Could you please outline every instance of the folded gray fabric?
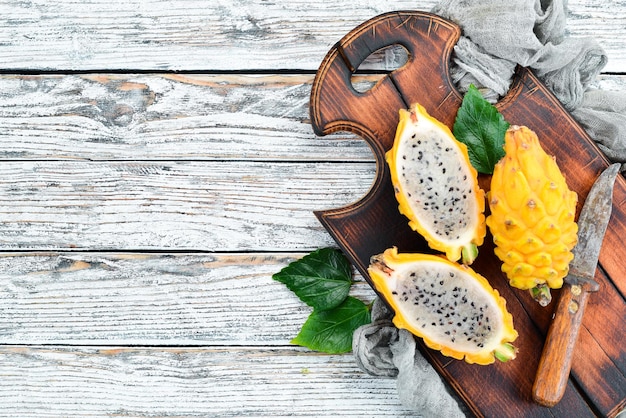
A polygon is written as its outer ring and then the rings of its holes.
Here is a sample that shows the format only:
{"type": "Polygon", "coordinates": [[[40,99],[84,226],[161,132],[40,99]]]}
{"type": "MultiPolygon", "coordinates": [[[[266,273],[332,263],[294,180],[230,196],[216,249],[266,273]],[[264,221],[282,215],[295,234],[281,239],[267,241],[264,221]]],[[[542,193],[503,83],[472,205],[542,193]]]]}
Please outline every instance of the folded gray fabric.
{"type": "Polygon", "coordinates": [[[360,368],[372,375],[384,377],[397,377],[398,373],[398,369],[393,362],[393,356],[390,345],[398,342],[398,330],[391,321],[393,314],[380,299],[376,299],[373,304],[371,312],[371,323],[360,327],[353,333],[353,351],[355,359],[360,368]]]}
{"type": "Polygon", "coordinates": [[[612,162],[622,162],[622,172],[626,167],[626,140],[626,94],[623,92],[618,92],[595,90],[590,90],[585,93],[583,101],[579,107],[572,112],[573,117],[584,127],[590,136],[612,162]]]}
{"type": "Polygon", "coordinates": [[[588,91],[607,61],[607,56],[595,40],[584,38],[570,38],[565,36],[567,0],[529,0],[512,2],[508,0],[488,0],[479,2],[468,0],[443,0],[431,11],[462,26],[462,36],[454,49],[453,63],[450,70],[452,78],[461,92],[466,91],[469,85],[473,84],[480,89],[488,101],[495,102],[508,91],[516,65],[532,68],[535,73],[587,131],[611,161],[622,163],[622,171],[626,170],[626,139],[624,135],[626,110],[618,105],[626,101],[626,92],[596,91],[587,99],[588,91]],[[616,105],[606,105],[607,101],[616,105]]]}
{"type": "Polygon", "coordinates": [[[466,415],[465,406],[449,391],[445,383],[423,356],[417,348],[414,336],[406,330],[396,328],[391,321],[393,314],[380,299],[375,299],[372,310],[372,322],[357,329],[353,336],[353,352],[357,363],[363,370],[372,375],[382,377],[397,377],[396,381],[399,398],[403,405],[419,412],[423,418],[434,417],[458,418],[466,415]]]}
{"type": "Polygon", "coordinates": [[[398,369],[397,386],[399,398],[402,404],[419,412],[423,418],[439,418],[443,417],[450,418],[465,417],[469,412],[465,407],[448,389],[442,379],[417,349],[414,336],[406,330],[399,330],[398,341],[390,346],[393,356],[393,361],[398,369]]]}
{"type": "MultiPolygon", "coordinates": [[[[590,89],[607,60],[606,55],[596,42],[590,39],[568,38],[565,33],[567,0],[443,0],[431,11],[458,24],[462,27],[462,36],[455,47],[450,73],[459,90],[464,93],[472,83],[493,103],[508,92],[517,65],[530,67],[587,131],[591,137],[612,162],[626,163],[626,92],[611,92],[590,89]]],[[[377,299],[372,310],[372,323],[355,330],[353,341],[353,350],[356,361],[363,370],[375,376],[396,378],[399,398],[405,406],[415,409],[421,416],[455,417],[464,415],[464,407],[453,394],[449,393],[445,384],[416,348],[415,339],[409,332],[395,328],[391,321],[393,314],[377,299]]]]}

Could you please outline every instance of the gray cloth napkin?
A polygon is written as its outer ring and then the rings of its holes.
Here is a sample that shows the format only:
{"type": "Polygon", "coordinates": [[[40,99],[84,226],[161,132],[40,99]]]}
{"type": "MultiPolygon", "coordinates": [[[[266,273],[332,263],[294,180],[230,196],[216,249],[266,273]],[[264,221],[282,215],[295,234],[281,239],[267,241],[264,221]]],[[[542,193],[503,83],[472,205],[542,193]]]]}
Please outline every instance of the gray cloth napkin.
{"type": "Polygon", "coordinates": [[[422,355],[417,348],[415,339],[412,334],[405,330],[396,328],[391,321],[393,314],[380,299],[375,299],[371,314],[372,322],[357,329],[353,335],[353,352],[357,363],[363,370],[372,375],[383,377],[396,378],[396,382],[399,398],[403,405],[419,412],[423,418],[458,418],[466,416],[467,409],[448,388],[442,379],[422,355]]]}
{"type": "MultiPolygon", "coordinates": [[[[462,27],[462,36],[454,49],[451,75],[459,90],[464,93],[472,83],[493,103],[507,93],[517,64],[530,67],[571,113],[612,161],[623,163],[622,171],[626,165],[626,92],[610,92],[590,88],[607,61],[606,55],[594,40],[567,37],[565,32],[567,0],[443,0],[431,11],[458,24],[462,27]]],[[[414,337],[405,330],[399,330],[390,322],[393,314],[377,299],[372,310],[372,323],[357,329],[353,337],[353,351],[356,361],[363,370],[375,376],[396,378],[399,397],[403,405],[418,411],[423,417],[462,417],[468,412],[417,349],[414,337]]]]}
{"type": "Polygon", "coordinates": [[[479,88],[490,102],[495,102],[508,91],[516,65],[529,67],[555,95],[572,115],[586,130],[590,136],[611,161],[622,163],[622,172],[626,167],[626,92],[605,91],[593,88],[597,82],[596,78],[608,60],[605,53],[594,39],[566,37],[567,0],[526,0],[520,1],[500,0],[443,0],[431,11],[462,26],[463,34],[454,49],[451,77],[462,93],[472,84],[479,88]]]}

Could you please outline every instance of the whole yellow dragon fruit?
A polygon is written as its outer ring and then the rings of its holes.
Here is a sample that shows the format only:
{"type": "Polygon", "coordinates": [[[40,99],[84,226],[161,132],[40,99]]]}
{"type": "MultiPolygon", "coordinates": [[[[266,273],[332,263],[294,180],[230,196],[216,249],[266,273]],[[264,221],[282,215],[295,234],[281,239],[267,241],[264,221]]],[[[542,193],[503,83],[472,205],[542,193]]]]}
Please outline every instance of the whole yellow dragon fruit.
{"type": "Polygon", "coordinates": [[[432,249],[443,252],[452,262],[461,259],[464,264],[471,264],[478,253],[478,246],[482,245],[486,231],[484,211],[485,207],[484,191],[478,186],[477,173],[470,162],[466,145],[456,140],[448,127],[428,114],[424,107],[415,103],[407,110],[401,108],[399,121],[393,146],[386,154],[396,198],[399,204],[399,211],[409,219],[409,226],[424,237],[432,249]]]}
{"type": "Polygon", "coordinates": [[[511,286],[522,289],[530,289],[533,296],[541,305],[546,306],[551,300],[550,288],[560,288],[569,269],[569,264],[573,257],[571,250],[577,242],[577,225],[574,221],[578,194],[568,189],[566,181],[555,160],[543,150],[535,133],[526,127],[511,126],[505,134],[505,156],[495,166],[488,195],[490,213],[486,222],[493,236],[496,256],[503,262],[502,271],[506,273],[511,286]]]}
{"type": "Polygon", "coordinates": [[[496,358],[502,362],[516,357],[516,349],[511,343],[518,335],[513,326],[512,315],[507,311],[505,300],[492,288],[487,280],[469,267],[450,261],[443,256],[423,254],[405,253],[399,254],[395,246],[372,258],[368,272],[375,287],[395,312],[393,323],[399,328],[405,329],[422,339],[427,346],[451,357],[471,363],[486,365],[494,362],[496,358]]]}

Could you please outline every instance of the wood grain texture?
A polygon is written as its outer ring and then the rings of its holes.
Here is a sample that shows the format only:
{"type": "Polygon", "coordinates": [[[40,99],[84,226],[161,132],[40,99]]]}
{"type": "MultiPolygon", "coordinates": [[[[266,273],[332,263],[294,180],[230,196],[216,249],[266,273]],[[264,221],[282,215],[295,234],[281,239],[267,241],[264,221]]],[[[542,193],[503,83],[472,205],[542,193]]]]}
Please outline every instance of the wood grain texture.
{"type": "MultiPolygon", "coordinates": [[[[240,70],[279,69],[315,70],[329,47],[348,30],[371,16],[397,9],[415,8],[415,3],[405,0],[390,2],[367,1],[366,4],[342,1],[329,8],[324,2],[247,0],[234,2],[228,1],[191,1],[187,0],[113,1],[91,0],[87,2],[68,0],[58,1],[53,4],[43,1],[27,3],[12,0],[0,7],[0,46],[0,58],[4,67],[18,70],[24,68],[79,70],[120,69],[143,70],[203,70],[208,69],[224,71],[240,70]]],[[[429,1],[421,7],[431,7],[435,2],[429,1]]],[[[377,61],[384,65],[384,56],[377,61]]]]}
{"type": "MultiPolygon", "coordinates": [[[[229,347],[254,346],[261,351],[286,345],[310,312],[284,286],[268,278],[271,274],[301,254],[240,254],[216,255],[180,254],[176,255],[140,254],[95,254],[67,253],[63,254],[24,254],[6,255],[0,259],[0,284],[6,299],[0,306],[3,339],[0,344],[20,344],[30,346],[41,344],[124,346],[147,345],[229,347]]],[[[475,369],[483,379],[503,382],[502,374],[511,369],[521,370],[534,367],[537,359],[525,349],[514,362],[475,369]]],[[[374,292],[359,278],[352,294],[366,301],[371,300],[374,292]]],[[[566,396],[568,408],[585,408],[580,398],[571,387],[566,396]]],[[[505,389],[525,398],[524,386],[518,383],[505,389]]],[[[452,370],[465,364],[445,358],[439,358],[447,365],[444,370],[452,370]]],[[[514,299],[509,299],[517,320],[524,313],[514,299]]],[[[469,387],[475,395],[490,398],[489,393],[481,393],[478,387],[469,387]]],[[[546,412],[535,407],[533,413],[544,416],[546,412]]],[[[59,373],[56,367],[50,367],[49,374],[59,373]]],[[[556,416],[562,416],[564,411],[557,408],[556,416]]],[[[528,322],[517,326],[528,327],[528,322]]]]}
{"type": "MultiPolygon", "coordinates": [[[[54,159],[117,160],[182,160],[329,161],[374,162],[373,153],[364,140],[352,134],[342,132],[324,137],[314,137],[309,120],[309,101],[313,75],[241,75],[96,74],[92,75],[25,76],[11,75],[0,76],[0,160],[49,160],[54,159]]],[[[626,76],[601,76],[596,87],[606,90],[622,90],[626,88],[626,76]]],[[[371,87],[381,76],[356,76],[353,82],[356,86],[371,87]]]]}
{"type": "MultiPolygon", "coordinates": [[[[331,9],[326,3],[301,0],[279,1],[249,0],[235,1],[152,0],[114,1],[92,0],[86,1],[64,0],[51,3],[44,0],[31,1],[9,0],[0,5],[0,60],[3,68],[18,71],[25,69],[52,70],[99,70],[106,69],[143,70],[212,70],[223,71],[260,69],[267,70],[287,69],[316,70],[320,62],[333,43],[358,24],[376,15],[393,10],[430,10],[437,2],[433,0],[415,1],[404,0],[355,2],[345,0],[334,2],[331,9]]],[[[567,3],[570,17],[567,23],[570,36],[589,36],[597,39],[610,56],[606,71],[617,71],[624,68],[626,58],[621,41],[626,33],[623,23],[626,15],[622,7],[615,8],[612,1],[571,0],[567,3]]],[[[394,57],[381,55],[371,63],[370,68],[384,69],[394,57]]]]}
{"type": "MultiPolygon", "coordinates": [[[[270,277],[292,261],[302,257],[305,253],[151,254],[141,253],[119,254],[95,253],[21,253],[0,255],[0,339],[0,345],[9,344],[119,345],[232,346],[285,346],[296,336],[311,310],[281,283],[270,277]]],[[[374,292],[360,276],[356,275],[351,294],[367,303],[374,299],[374,292]]]]}
{"type": "Polygon", "coordinates": [[[270,348],[240,347],[208,348],[131,348],[110,346],[89,348],[73,347],[17,347],[5,346],[0,348],[0,393],[0,417],[105,416],[161,416],[192,417],[290,416],[313,417],[327,414],[331,411],[343,417],[386,417],[415,416],[414,412],[403,408],[398,401],[394,380],[371,377],[362,373],[349,355],[322,355],[295,348],[270,348]]]}
{"type": "MultiPolygon", "coordinates": [[[[242,346],[273,347],[287,345],[296,334],[310,312],[285,286],[272,280],[271,275],[305,253],[203,254],[18,253],[1,255],[0,260],[0,335],[0,344],[114,345],[119,346],[149,345],[200,346],[242,346]]],[[[614,335],[605,329],[619,329],[624,316],[624,301],[613,293],[604,292],[602,298],[594,294],[584,319],[578,345],[586,350],[574,350],[574,375],[589,388],[589,397],[609,396],[609,400],[623,396],[626,371],[626,365],[620,355],[620,342],[610,339],[614,335]],[[610,315],[600,314],[597,304],[607,305],[610,315]],[[604,365],[613,363],[615,367],[609,369],[604,365]]],[[[357,273],[352,295],[366,302],[373,300],[374,292],[357,273]]],[[[519,361],[498,368],[533,368],[539,360],[522,351],[519,361]]],[[[530,310],[534,325],[545,329],[549,320],[549,310],[530,310]]],[[[607,285],[607,279],[598,274],[597,279],[603,287],[607,285]]],[[[507,296],[524,296],[526,292],[507,292],[507,296]]],[[[516,307],[515,299],[508,299],[510,307],[516,307]]],[[[497,281],[496,287],[501,290],[506,284],[497,281]]],[[[596,399],[598,404],[608,403],[606,399],[596,399]]],[[[515,317],[518,321],[524,313],[520,310],[515,317]]],[[[481,373],[493,373],[487,368],[481,368],[481,373]]]]}
{"type": "Polygon", "coordinates": [[[362,196],[371,185],[375,168],[373,163],[353,164],[347,167],[342,164],[322,163],[208,162],[8,162],[0,166],[0,250],[23,249],[160,250],[164,249],[214,251],[310,251],[333,243],[314,217],[313,210],[347,204],[362,196]]]}
{"type": "MultiPolygon", "coordinates": [[[[315,139],[308,121],[308,108],[312,75],[277,76],[227,75],[126,75],[97,74],[93,75],[27,76],[0,76],[0,159],[44,159],[135,160],[139,159],[162,160],[225,160],[242,159],[265,160],[333,160],[372,161],[372,153],[363,141],[352,135],[338,135],[331,139],[315,139]]],[[[354,83],[364,83],[373,77],[360,77],[354,83]]]]}

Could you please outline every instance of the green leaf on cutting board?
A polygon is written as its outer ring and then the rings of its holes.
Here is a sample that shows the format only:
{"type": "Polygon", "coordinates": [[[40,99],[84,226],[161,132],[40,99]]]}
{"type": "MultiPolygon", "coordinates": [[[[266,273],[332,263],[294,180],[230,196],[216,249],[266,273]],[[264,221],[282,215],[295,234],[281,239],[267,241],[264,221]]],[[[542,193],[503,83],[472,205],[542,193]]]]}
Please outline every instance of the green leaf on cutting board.
{"type": "Polygon", "coordinates": [[[504,137],[509,125],[497,108],[488,102],[474,85],[470,86],[463,98],[462,104],[457,113],[453,128],[453,134],[457,140],[465,144],[468,148],[470,162],[479,173],[492,174],[495,165],[505,154],[504,147],[504,137]]]}

